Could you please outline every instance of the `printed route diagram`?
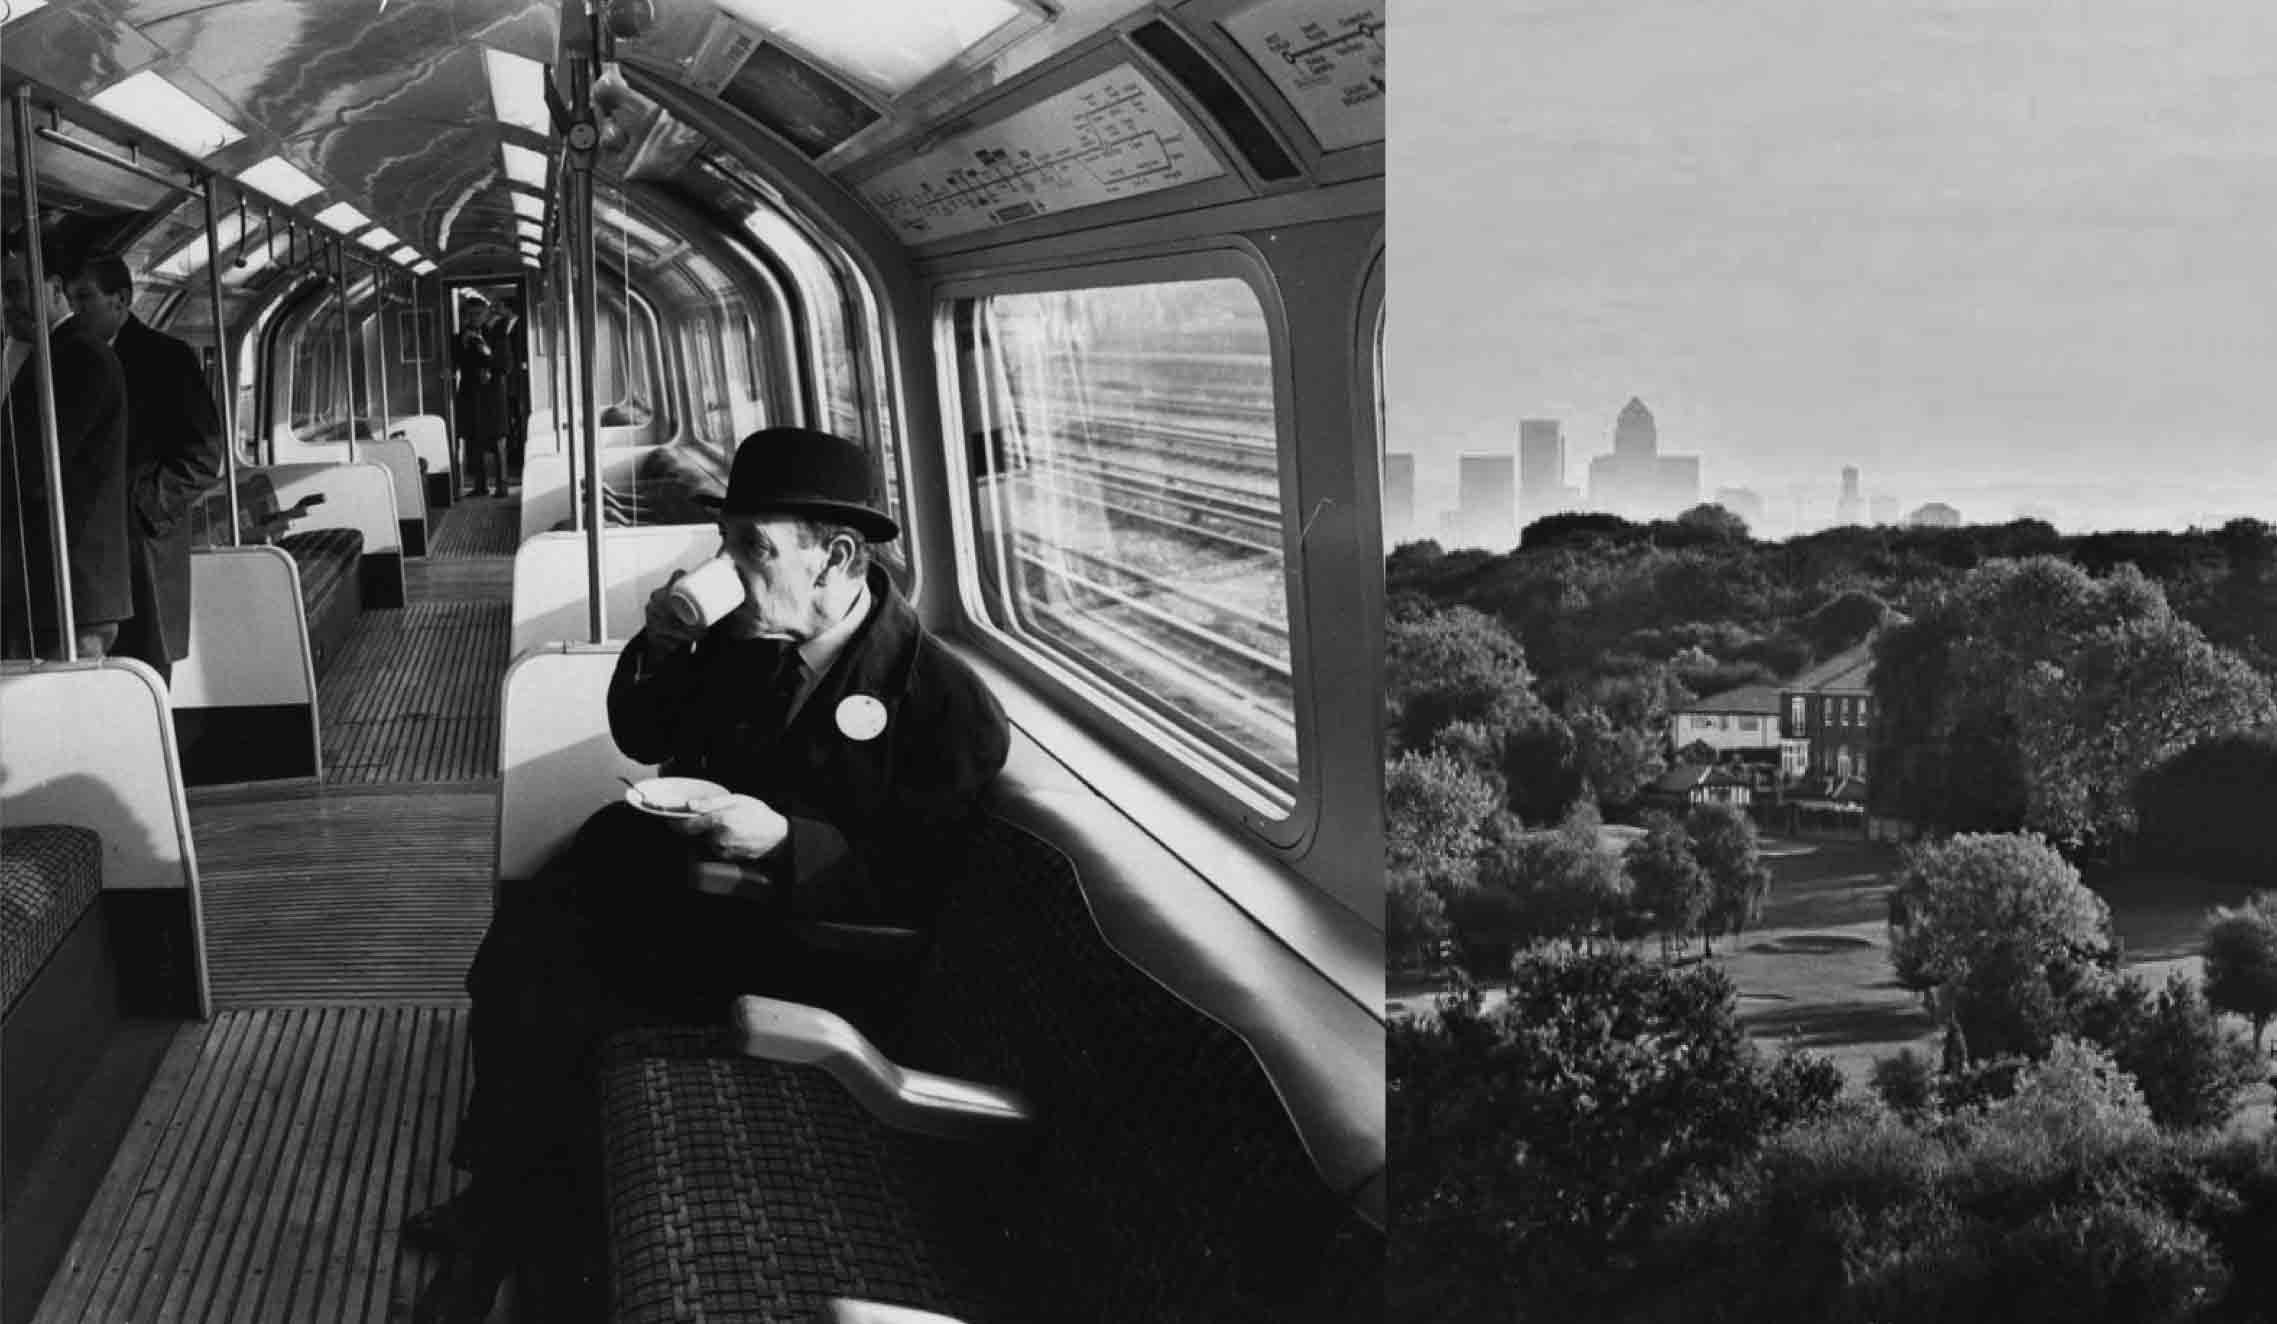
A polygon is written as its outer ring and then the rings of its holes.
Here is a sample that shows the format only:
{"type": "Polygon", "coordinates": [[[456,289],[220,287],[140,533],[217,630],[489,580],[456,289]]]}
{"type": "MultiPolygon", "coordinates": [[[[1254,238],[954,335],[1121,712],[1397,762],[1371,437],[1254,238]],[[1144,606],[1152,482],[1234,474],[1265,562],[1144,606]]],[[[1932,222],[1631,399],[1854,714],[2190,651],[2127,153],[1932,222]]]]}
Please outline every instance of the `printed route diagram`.
{"type": "Polygon", "coordinates": [[[909,242],[926,242],[1214,178],[1225,168],[1167,99],[1131,65],[1124,64],[986,127],[960,135],[857,186],[855,190],[909,242]]]}
{"type": "Polygon", "coordinates": [[[1352,5],[1330,15],[1334,0],[1265,0],[1221,21],[1221,26],[1246,52],[1297,110],[1326,152],[1382,140],[1385,135],[1385,6],[1381,3],[1352,5]]]}

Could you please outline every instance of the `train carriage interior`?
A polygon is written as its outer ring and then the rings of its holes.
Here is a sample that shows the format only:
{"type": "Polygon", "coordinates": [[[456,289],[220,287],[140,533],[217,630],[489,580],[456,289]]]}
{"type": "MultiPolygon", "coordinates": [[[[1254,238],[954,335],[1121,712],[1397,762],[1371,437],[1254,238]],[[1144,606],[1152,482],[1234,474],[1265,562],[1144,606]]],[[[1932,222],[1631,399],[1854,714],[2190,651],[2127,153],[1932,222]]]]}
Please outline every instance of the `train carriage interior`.
{"type": "MultiPolygon", "coordinates": [[[[0,976],[6,977],[0,1323],[408,1320],[436,1261],[402,1242],[403,1218],[452,1194],[451,1133],[470,1086],[468,967],[496,906],[650,768],[614,747],[602,696],[652,589],[720,550],[710,510],[741,438],[778,424],[835,432],[871,454],[902,537],[874,550],[928,629],[982,678],[1012,723],[1012,752],[929,934],[837,934],[847,959],[913,971],[875,1017],[741,1001],[714,1022],[620,1033],[602,1051],[591,1161],[561,1175],[558,1219],[490,1317],[526,1321],[1336,1321],[1377,1317],[1385,1262],[1380,348],[1385,294],[1384,12],[1373,0],[0,0],[0,224],[46,266],[116,252],[132,271],[134,315],[199,352],[229,440],[226,472],[192,508],[189,651],[167,677],[120,657],[0,660],[0,976]],[[489,317],[526,362],[500,453],[478,464],[453,360],[462,331],[489,317]]],[[[12,389],[45,387],[36,353],[12,389]]]]}

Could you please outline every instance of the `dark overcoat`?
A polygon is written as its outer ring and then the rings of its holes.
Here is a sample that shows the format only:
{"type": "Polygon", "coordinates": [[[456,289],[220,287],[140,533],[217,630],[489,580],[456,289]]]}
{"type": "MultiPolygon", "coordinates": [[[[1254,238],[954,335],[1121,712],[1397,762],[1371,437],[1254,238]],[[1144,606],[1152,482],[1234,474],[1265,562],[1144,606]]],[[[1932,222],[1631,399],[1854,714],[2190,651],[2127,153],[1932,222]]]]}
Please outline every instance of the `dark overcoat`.
{"type": "Polygon", "coordinates": [[[470,327],[461,331],[454,342],[453,363],[456,380],[454,399],[455,421],[462,444],[485,445],[499,440],[504,434],[506,411],[505,365],[499,363],[492,347],[482,331],[470,327]]]}
{"type": "Polygon", "coordinates": [[[975,673],[929,634],[880,568],[871,566],[869,614],[786,728],[777,734],[748,718],[764,702],[765,666],[780,646],[737,642],[717,626],[690,651],[650,666],[643,632],[622,653],[607,699],[612,736],[629,759],[664,765],[667,774],[704,777],[767,802],[789,821],[789,837],[768,870],[792,913],[802,918],[926,928],[985,790],[1009,755],[1009,727],[1000,705],[975,673]],[[864,699],[883,705],[884,727],[864,740],[862,714],[876,712],[864,699]]]}
{"type": "Polygon", "coordinates": [[[135,623],[122,632],[121,653],[153,660],[181,661],[189,652],[192,511],[202,497],[221,483],[226,443],[220,413],[195,351],[187,343],[148,326],[130,313],[111,344],[124,372],[128,406],[129,506],[141,553],[134,563],[135,623]]]}
{"type": "MultiPolygon", "coordinates": [[[[138,549],[129,524],[126,393],[120,365],[111,348],[89,334],[82,320],[73,316],[50,332],[72,606],[77,624],[125,621],[133,614],[132,565],[138,549]]],[[[8,391],[4,431],[0,431],[0,594],[0,613],[21,621],[28,591],[31,619],[42,638],[56,636],[61,613],[54,592],[46,461],[39,420],[36,359],[27,357],[8,391]]]]}

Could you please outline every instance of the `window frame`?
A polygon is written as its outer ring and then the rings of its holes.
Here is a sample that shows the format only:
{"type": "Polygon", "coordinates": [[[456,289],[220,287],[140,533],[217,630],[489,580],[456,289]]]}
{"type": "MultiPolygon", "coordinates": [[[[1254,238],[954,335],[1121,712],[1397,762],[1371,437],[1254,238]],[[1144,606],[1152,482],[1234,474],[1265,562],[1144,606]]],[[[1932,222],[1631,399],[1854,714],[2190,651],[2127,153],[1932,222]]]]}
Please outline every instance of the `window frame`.
{"type": "Polygon", "coordinates": [[[932,288],[933,332],[943,424],[942,442],[951,486],[950,520],[955,556],[955,614],[975,646],[1033,687],[1070,720],[1135,760],[1213,817],[1239,827],[1259,845],[1283,854],[1309,838],[1323,795],[1308,628],[1301,588],[1303,554],[1293,372],[1288,315],[1270,264],[1246,241],[1221,237],[1112,260],[1071,260],[945,279],[932,288]],[[1259,302],[1271,358],[1275,449],[1297,769],[1286,809],[1265,800],[1266,792],[1241,785],[1251,774],[1169,717],[1120,694],[1077,664],[997,624],[988,613],[972,500],[973,475],[963,440],[973,429],[970,407],[962,395],[955,324],[957,304],[1000,296],[1074,292],[1227,279],[1239,279],[1259,302]]]}

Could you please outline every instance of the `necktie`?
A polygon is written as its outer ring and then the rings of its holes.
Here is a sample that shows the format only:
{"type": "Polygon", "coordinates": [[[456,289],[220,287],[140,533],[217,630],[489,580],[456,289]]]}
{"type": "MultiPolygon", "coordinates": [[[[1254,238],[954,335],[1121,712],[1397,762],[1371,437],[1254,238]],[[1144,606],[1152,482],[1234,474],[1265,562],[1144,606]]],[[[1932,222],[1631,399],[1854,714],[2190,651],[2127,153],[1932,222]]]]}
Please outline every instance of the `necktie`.
{"type": "Polygon", "coordinates": [[[763,730],[771,734],[780,732],[788,725],[793,705],[804,679],[804,665],[795,644],[785,644],[776,661],[766,686],[760,710],[763,730]]]}

